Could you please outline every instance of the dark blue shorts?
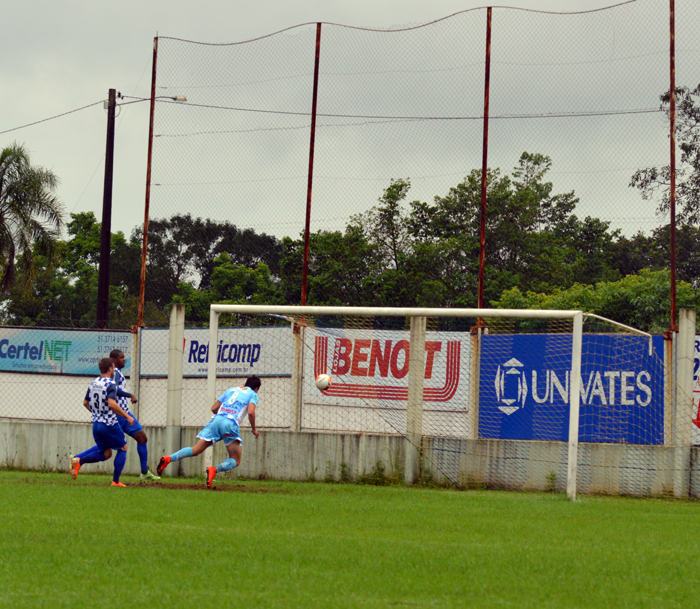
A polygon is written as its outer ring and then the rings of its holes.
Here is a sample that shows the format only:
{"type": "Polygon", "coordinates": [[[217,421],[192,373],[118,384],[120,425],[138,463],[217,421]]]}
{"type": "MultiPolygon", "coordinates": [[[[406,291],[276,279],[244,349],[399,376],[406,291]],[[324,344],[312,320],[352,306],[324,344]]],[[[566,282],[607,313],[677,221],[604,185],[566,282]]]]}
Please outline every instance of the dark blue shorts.
{"type": "Polygon", "coordinates": [[[132,416],[134,419],[134,424],[130,426],[126,418],[119,416],[117,416],[118,421],[124,434],[128,435],[132,437],[137,433],[143,430],[142,426],[136,418],[132,416]]]}
{"type": "Polygon", "coordinates": [[[126,445],[126,438],[122,429],[119,425],[109,426],[103,423],[93,422],[93,436],[99,451],[103,453],[108,449],[120,449],[126,445]]]}

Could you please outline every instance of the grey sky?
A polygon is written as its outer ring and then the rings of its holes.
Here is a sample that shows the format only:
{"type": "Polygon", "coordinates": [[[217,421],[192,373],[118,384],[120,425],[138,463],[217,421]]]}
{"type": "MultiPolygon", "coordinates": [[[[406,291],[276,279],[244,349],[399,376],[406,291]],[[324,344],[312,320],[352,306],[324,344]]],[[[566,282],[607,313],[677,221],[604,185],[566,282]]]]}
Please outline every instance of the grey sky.
{"type": "MultiPolygon", "coordinates": [[[[3,31],[0,42],[4,59],[0,72],[0,132],[104,99],[110,87],[128,95],[149,97],[153,37],[157,34],[205,42],[235,42],[254,38],[300,23],[321,21],[376,28],[421,24],[460,11],[486,5],[479,0],[444,0],[424,1],[372,0],[220,1],[193,2],[156,0],[112,3],[78,0],[57,2],[28,0],[9,4],[3,10],[3,31]]],[[[21,141],[30,150],[33,162],[52,169],[61,179],[59,195],[69,212],[92,211],[101,217],[106,121],[106,111],[99,105],[65,117],[3,135],[0,144],[21,141]]],[[[117,121],[115,164],[113,229],[128,233],[143,220],[148,122],[148,102],[123,107],[117,121]]],[[[557,170],[557,155],[578,147],[568,136],[539,138],[540,125],[525,126],[527,145],[519,138],[500,149],[500,159],[491,164],[511,168],[524,148],[552,155],[557,170]]],[[[578,194],[588,165],[599,179],[601,151],[588,141],[586,151],[577,150],[580,166],[564,163],[552,177],[559,192],[576,188],[578,194]],[[577,179],[568,180],[563,176],[576,174],[577,179]]],[[[446,180],[427,181],[422,192],[419,183],[410,198],[428,199],[460,181],[459,174],[479,164],[478,154],[451,164],[447,153],[445,162],[431,168],[431,175],[450,174],[446,180]]],[[[509,0],[508,6],[549,11],[582,11],[610,6],[613,0],[509,0]]],[[[631,117],[628,122],[617,121],[618,137],[602,139],[603,154],[610,160],[617,157],[616,145],[626,149],[649,146],[649,139],[640,145],[632,135],[645,128],[631,117]]],[[[319,199],[318,218],[327,222],[314,228],[339,228],[329,219],[347,216],[346,209],[333,209],[329,192],[336,187],[332,179],[320,177],[314,187],[319,199]]],[[[527,86],[517,86],[524,70],[514,65],[503,69],[515,87],[493,100],[493,111],[516,111],[502,100],[528,96],[527,86]]],[[[381,160],[370,156],[365,163],[348,161],[347,172],[356,176],[368,171],[368,163],[373,164],[377,176],[406,177],[392,173],[396,167],[380,168],[381,160]]],[[[649,45],[667,49],[667,26],[644,23],[639,25],[649,29],[649,45]]],[[[385,183],[376,183],[363,194],[365,202],[349,211],[361,211],[374,203],[385,183]]],[[[619,109],[596,103],[592,93],[590,103],[574,98],[567,102],[573,110],[619,109]]],[[[653,154],[635,156],[626,162],[655,162],[666,141],[660,136],[653,154]]],[[[678,84],[697,84],[699,73],[687,65],[679,65],[679,75],[691,81],[678,84]]],[[[628,167],[606,160],[608,171],[618,171],[618,182],[629,177],[628,167]]],[[[319,176],[338,176],[338,163],[325,169],[321,159],[318,168],[319,176]]],[[[646,107],[658,106],[658,87],[653,82],[646,107]]],[[[283,228],[282,222],[270,233],[298,235],[300,227],[283,228]]],[[[243,215],[237,224],[265,230],[265,222],[253,222],[243,215]]],[[[648,205],[642,213],[627,210],[617,215],[650,217],[648,205]]],[[[613,49],[612,53],[640,54],[644,49],[613,49]]],[[[480,124],[468,127],[471,139],[479,137],[480,124]]],[[[622,195],[626,206],[639,197],[634,192],[622,195]]],[[[559,73],[558,78],[576,78],[576,69],[559,73]]],[[[621,89],[619,100],[621,108],[630,107],[621,89]]],[[[481,66],[476,66],[475,79],[482,84],[481,66]]],[[[506,125],[493,125],[495,139],[506,125]]],[[[606,215],[594,206],[584,213],[606,215]]],[[[614,43],[617,24],[612,23],[610,39],[614,43]]],[[[634,227],[623,222],[617,224],[629,233],[634,227]]],[[[505,81],[493,81],[495,95],[505,81]]],[[[261,150],[263,156],[275,157],[275,150],[261,150]]],[[[412,173],[419,176],[423,170],[418,161],[412,173]]],[[[644,87],[642,77],[628,85],[644,87]]],[[[481,37],[473,44],[480,50],[484,46],[481,37]]],[[[303,159],[292,173],[306,168],[303,159]]],[[[194,215],[208,215],[195,207],[191,210],[194,215]]],[[[588,197],[601,201],[593,188],[588,197]]],[[[345,140],[343,154],[353,145],[345,140]]],[[[524,19],[521,13],[511,15],[511,19],[524,19]]],[[[282,160],[274,169],[282,174],[282,160]]],[[[365,138],[356,146],[367,147],[365,138]]],[[[335,105],[342,110],[342,98],[335,105]]],[[[446,148],[453,144],[446,136],[446,148]]],[[[410,154],[421,157],[415,148],[410,154]]],[[[638,0],[647,4],[657,0],[638,0]]]]}

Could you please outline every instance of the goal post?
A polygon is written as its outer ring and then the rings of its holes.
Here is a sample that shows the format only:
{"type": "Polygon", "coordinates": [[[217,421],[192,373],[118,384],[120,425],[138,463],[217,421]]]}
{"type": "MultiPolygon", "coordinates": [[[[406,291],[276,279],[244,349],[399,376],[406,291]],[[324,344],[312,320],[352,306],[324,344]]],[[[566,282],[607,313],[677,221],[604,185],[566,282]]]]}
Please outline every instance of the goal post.
{"type": "MultiPolygon", "coordinates": [[[[370,434],[403,436],[402,458],[393,460],[406,482],[414,482],[427,474],[459,485],[469,481],[464,455],[474,463],[493,458],[486,453],[492,446],[501,451],[499,467],[509,467],[509,446],[496,446],[499,435],[493,426],[494,414],[485,410],[481,393],[488,382],[492,394],[494,383],[473,373],[475,368],[497,369],[495,392],[501,415],[507,418],[525,404],[529,392],[536,400],[543,400],[522,370],[523,363],[507,355],[510,332],[520,332],[520,336],[541,335],[546,360],[554,367],[545,382],[552,392],[566,393],[568,422],[560,433],[541,432],[550,419],[561,427],[561,417],[545,413],[544,419],[527,423],[534,429],[529,459],[545,463],[555,451],[548,443],[540,456],[535,455],[543,440],[555,439],[567,448],[561,457],[553,457],[552,471],[560,468],[555,462],[564,458],[565,489],[570,498],[576,497],[583,319],[582,311],[550,310],[381,308],[212,304],[210,311],[209,346],[219,345],[217,356],[208,358],[207,401],[211,404],[217,397],[217,378],[233,374],[222,370],[221,361],[232,360],[219,336],[221,315],[230,316],[228,325],[251,328],[285,324],[292,340],[276,346],[264,346],[267,351],[289,362],[288,373],[300,383],[304,398],[296,396],[297,388],[289,381],[287,402],[304,407],[306,419],[295,427],[300,434],[316,431],[326,434],[353,432],[360,453],[370,434]],[[329,372],[334,380],[327,391],[317,391],[311,384],[318,372],[329,372]],[[516,379],[518,398],[504,396],[516,379]],[[300,345],[309,356],[300,358],[293,345],[300,345]],[[302,361],[307,361],[306,370],[291,370],[302,361]],[[469,421],[479,420],[477,429],[471,429],[469,421]],[[487,352],[481,342],[492,341],[487,352]],[[481,329],[476,320],[483,320],[485,328],[481,329]],[[316,391],[318,399],[306,397],[316,391]],[[437,369],[443,377],[436,381],[437,369]],[[311,374],[308,362],[314,362],[311,374]],[[467,411],[480,407],[477,413],[467,411]]],[[[323,454],[317,446],[305,457],[315,462],[297,466],[314,473],[324,463],[333,466],[329,453],[323,454]]],[[[500,436],[527,441],[526,432],[500,436]]],[[[260,403],[268,399],[264,377],[260,403]]],[[[314,440],[318,445],[334,441],[325,436],[314,440]]],[[[257,424],[265,429],[262,413],[257,424]]],[[[525,485],[529,474],[521,474],[525,485]]],[[[252,365],[247,372],[257,372],[252,365]]]]}

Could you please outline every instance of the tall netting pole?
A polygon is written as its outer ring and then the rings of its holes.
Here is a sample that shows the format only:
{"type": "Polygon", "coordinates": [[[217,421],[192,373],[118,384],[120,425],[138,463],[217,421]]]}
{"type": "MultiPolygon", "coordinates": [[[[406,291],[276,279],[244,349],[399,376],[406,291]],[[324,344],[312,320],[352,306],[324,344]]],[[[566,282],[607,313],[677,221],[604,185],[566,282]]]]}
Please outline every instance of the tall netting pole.
{"type": "MultiPolygon", "coordinates": [[[[479,282],[478,291],[478,308],[484,308],[484,288],[485,256],[486,234],[485,236],[486,220],[487,172],[488,172],[488,132],[489,110],[490,78],[491,39],[492,9],[490,6],[487,10],[487,25],[485,71],[485,77],[483,129],[482,164],[481,187],[480,232],[479,282]]],[[[480,325],[484,325],[482,321],[480,325]]]]}
{"type": "Polygon", "coordinates": [[[671,289],[671,322],[669,330],[673,332],[678,332],[676,302],[676,103],[675,80],[675,0],[670,0],[670,237],[671,289]]]}
{"type": "Polygon", "coordinates": [[[157,65],[158,37],[154,37],[151,93],[149,127],[149,134],[148,145],[146,186],[143,233],[141,269],[139,296],[139,305],[137,326],[144,327],[143,317],[144,315],[145,297],[146,264],[147,256],[148,232],[152,161],[154,117],[155,107],[157,65]]]}
{"type": "Polygon", "coordinates": [[[314,153],[316,129],[317,100],[318,86],[319,64],[321,32],[322,24],[317,22],[314,75],[311,126],[309,156],[309,164],[308,175],[306,216],[304,242],[304,255],[302,285],[301,302],[302,306],[306,304],[307,296],[308,264],[310,232],[310,220],[312,193],[314,153]]]}

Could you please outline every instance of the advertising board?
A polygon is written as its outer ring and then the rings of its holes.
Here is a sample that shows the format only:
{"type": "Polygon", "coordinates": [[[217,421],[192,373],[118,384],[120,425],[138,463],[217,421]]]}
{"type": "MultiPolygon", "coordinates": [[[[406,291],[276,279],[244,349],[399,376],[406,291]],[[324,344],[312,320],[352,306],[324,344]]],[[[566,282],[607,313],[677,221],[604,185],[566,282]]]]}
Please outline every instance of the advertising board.
{"type": "Polygon", "coordinates": [[[125,376],[130,374],[132,335],[127,331],[64,330],[33,328],[14,328],[0,327],[0,371],[67,374],[78,375],[99,375],[98,363],[101,358],[109,356],[110,351],[117,348],[126,354],[125,376]]]}
{"type": "MultiPolygon", "coordinates": [[[[236,376],[243,377],[255,374],[259,376],[291,376],[293,359],[293,341],[290,327],[261,327],[257,328],[219,328],[217,350],[217,374],[221,376],[236,376]]],[[[141,342],[141,359],[140,372],[141,376],[166,377],[168,372],[169,329],[147,328],[142,331],[141,342]]],[[[209,328],[184,328],[183,377],[207,377],[209,354],[209,328]]]]}
{"type": "MultiPolygon", "coordinates": [[[[479,434],[484,438],[564,441],[568,440],[571,354],[571,335],[488,335],[483,337],[480,367],[480,395],[479,434]]],[[[580,417],[579,440],[583,442],[606,442],[644,444],[664,444],[664,392],[663,337],[654,337],[652,353],[647,338],[627,335],[584,335],[582,353],[582,381],[580,389],[580,417]]]]}

